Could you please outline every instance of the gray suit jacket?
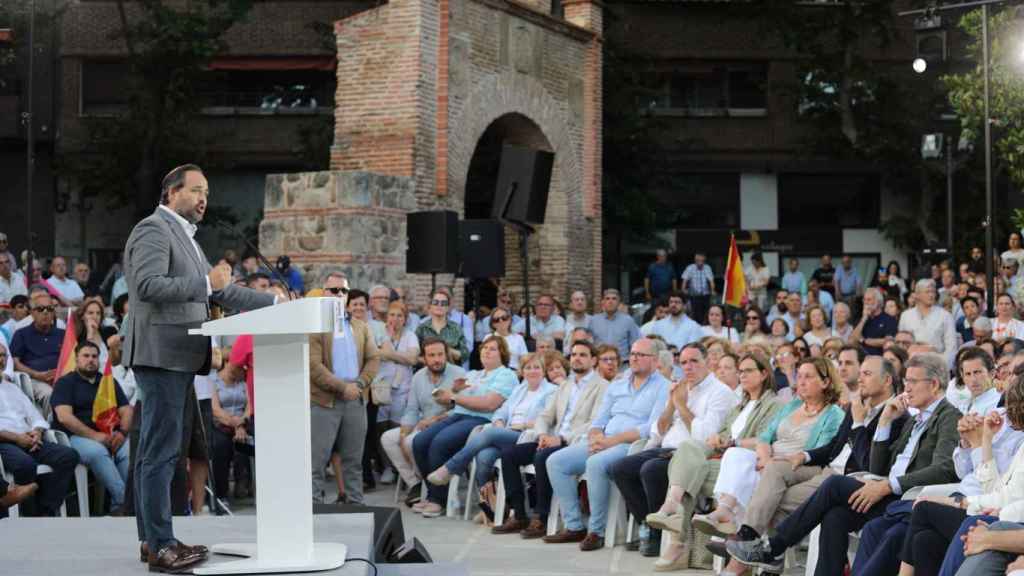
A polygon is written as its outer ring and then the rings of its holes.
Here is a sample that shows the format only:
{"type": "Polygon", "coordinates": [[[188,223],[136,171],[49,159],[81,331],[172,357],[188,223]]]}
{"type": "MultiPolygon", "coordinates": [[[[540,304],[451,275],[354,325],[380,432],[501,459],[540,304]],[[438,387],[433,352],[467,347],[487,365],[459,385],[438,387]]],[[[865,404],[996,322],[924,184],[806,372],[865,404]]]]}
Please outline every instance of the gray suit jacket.
{"type": "MultiPolygon", "coordinates": [[[[570,428],[570,436],[562,439],[570,446],[580,438],[586,436],[591,422],[596,416],[606,389],[609,383],[595,371],[591,375],[591,380],[578,397],[576,407],[573,413],[570,428]]],[[[535,420],[533,429],[537,435],[548,434],[558,434],[566,413],[571,396],[573,383],[567,378],[549,398],[545,407],[535,420]]]]}
{"type": "Polygon", "coordinates": [[[249,310],[274,304],[274,296],[231,284],[208,296],[206,276],[211,268],[204,254],[198,256],[191,240],[171,214],[158,207],[155,212],[138,223],[130,234],[124,253],[124,267],[130,304],[123,354],[123,364],[134,367],[143,366],[181,372],[204,373],[208,370],[211,347],[208,337],[187,335],[188,328],[196,327],[209,318],[209,301],[213,300],[235,310],[249,310]]]}

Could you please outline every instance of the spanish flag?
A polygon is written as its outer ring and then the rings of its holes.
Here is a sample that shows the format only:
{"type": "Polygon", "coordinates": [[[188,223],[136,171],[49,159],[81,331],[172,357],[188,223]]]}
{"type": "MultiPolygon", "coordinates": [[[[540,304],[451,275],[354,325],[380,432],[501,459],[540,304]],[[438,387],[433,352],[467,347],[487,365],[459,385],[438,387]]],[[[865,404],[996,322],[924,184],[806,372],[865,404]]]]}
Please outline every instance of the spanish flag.
{"type": "Polygon", "coordinates": [[[76,364],[75,349],[78,343],[77,338],[76,322],[73,312],[69,308],[64,337],[60,352],[57,368],[56,378],[58,379],[76,369],[76,364]]]}
{"type": "Polygon", "coordinates": [[[745,305],[748,299],[744,273],[742,267],[742,260],[736,244],[735,237],[731,235],[729,251],[725,273],[723,293],[723,301],[725,305],[741,308],[745,305]]]}
{"type": "Polygon", "coordinates": [[[98,430],[109,435],[120,423],[116,393],[116,385],[113,377],[110,358],[108,357],[94,401],[92,412],[92,419],[98,430]]]}

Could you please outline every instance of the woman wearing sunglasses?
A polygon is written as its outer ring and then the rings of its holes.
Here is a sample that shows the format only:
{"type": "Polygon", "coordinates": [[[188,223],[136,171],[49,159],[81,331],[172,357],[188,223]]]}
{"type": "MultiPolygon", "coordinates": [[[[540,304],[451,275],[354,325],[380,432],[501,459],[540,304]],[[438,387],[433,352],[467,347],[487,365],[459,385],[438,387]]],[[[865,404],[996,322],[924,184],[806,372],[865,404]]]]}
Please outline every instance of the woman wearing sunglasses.
{"type": "Polygon", "coordinates": [[[490,323],[493,335],[499,336],[505,340],[510,355],[509,366],[512,370],[519,370],[519,358],[528,352],[525,341],[521,335],[511,331],[512,314],[506,309],[498,307],[493,311],[490,317],[490,323]]]}

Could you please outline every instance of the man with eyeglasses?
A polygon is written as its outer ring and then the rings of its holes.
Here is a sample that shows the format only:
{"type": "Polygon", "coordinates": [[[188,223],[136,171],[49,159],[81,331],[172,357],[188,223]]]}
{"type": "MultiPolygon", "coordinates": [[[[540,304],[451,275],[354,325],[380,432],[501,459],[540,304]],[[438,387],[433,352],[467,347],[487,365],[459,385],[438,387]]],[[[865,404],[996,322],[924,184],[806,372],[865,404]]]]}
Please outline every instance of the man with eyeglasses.
{"type": "Polygon", "coordinates": [[[597,359],[596,370],[602,377],[610,382],[617,377],[621,363],[621,359],[617,348],[613,346],[605,344],[596,347],[597,355],[597,359]]]}
{"type": "Polygon", "coordinates": [[[590,327],[595,339],[595,344],[608,344],[618,347],[621,357],[626,357],[633,343],[641,338],[638,326],[629,315],[622,313],[619,309],[621,299],[619,291],[615,289],[605,289],[602,298],[602,313],[594,315],[591,320],[590,327]]]}
{"type": "Polygon", "coordinates": [[[907,364],[904,393],[888,399],[880,415],[869,458],[869,476],[858,478],[837,475],[828,477],[811,497],[775,527],[775,536],[751,540],[727,542],[726,547],[731,557],[746,565],[761,567],[773,573],[782,573],[785,550],[798,544],[816,527],[821,526],[815,575],[841,574],[847,562],[849,533],[860,530],[866,523],[885,514],[888,506],[914,487],[957,482],[953,453],[960,440],[956,427],[961,413],[944,398],[948,369],[944,357],[934,353],[923,353],[910,358],[907,364]],[[892,423],[910,412],[911,407],[918,413],[896,434],[892,423]]]}
{"type": "Polygon", "coordinates": [[[24,276],[19,271],[15,270],[13,261],[7,252],[0,252],[0,304],[9,303],[12,298],[17,295],[27,295],[27,288],[24,276]]]}
{"type": "Polygon", "coordinates": [[[465,335],[462,327],[448,317],[450,302],[450,298],[446,291],[440,289],[432,291],[429,309],[429,317],[420,324],[415,331],[417,337],[421,342],[429,338],[437,338],[445,341],[448,345],[449,361],[454,364],[461,365],[463,359],[469,357],[469,350],[465,335]]]}
{"type": "MultiPolygon", "coordinates": [[[[339,320],[343,334],[327,333],[310,335],[310,372],[312,491],[314,503],[325,503],[325,469],[331,457],[332,450],[340,455],[345,493],[350,503],[364,504],[363,456],[368,426],[366,404],[369,399],[370,385],[379,368],[380,362],[377,347],[366,323],[358,318],[347,316],[339,320]]],[[[350,291],[347,278],[340,270],[328,274],[324,283],[324,293],[340,298],[345,309],[350,291]]]]}
{"type": "Polygon", "coordinates": [[[565,529],[557,534],[544,537],[545,543],[567,543],[578,542],[581,551],[591,551],[603,548],[612,479],[610,473],[612,464],[627,456],[631,443],[647,437],[660,416],[668,398],[670,382],[656,370],[658,358],[656,341],[645,338],[632,343],[629,377],[620,378],[609,384],[584,442],[579,442],[556,452],[548,459],[546,468],[555,496],[559,499],[565,529]],[[586,473],[590,516],[588,525],[584,526],[581,515],[578,487],[578,476],[586,473]]]}
{"type": "Polygon", "coordinates": [[[53,298],[44,292],[36,292],[32,295],[30,309],[32,323],[14,333],[11,344],[11,354],[14,358],[14,370],[28,374],[32,382],[34,399],[45,417],[50,417],[50,405],[49,401],[56,376],[56,369],[64,336],[64,330],[56,326],[56,303],[53,298]]]}
{"type": "Polygon", "coordinates": [[[553,296],[546,294],[541,294],[535,302],[535,314],[531,319],[531,337],[536,338],[542,336],[546,336],[558,340],[562,340],[565,335],[565,321],[561,316],[555,313],[555,304],[553,296]]]}

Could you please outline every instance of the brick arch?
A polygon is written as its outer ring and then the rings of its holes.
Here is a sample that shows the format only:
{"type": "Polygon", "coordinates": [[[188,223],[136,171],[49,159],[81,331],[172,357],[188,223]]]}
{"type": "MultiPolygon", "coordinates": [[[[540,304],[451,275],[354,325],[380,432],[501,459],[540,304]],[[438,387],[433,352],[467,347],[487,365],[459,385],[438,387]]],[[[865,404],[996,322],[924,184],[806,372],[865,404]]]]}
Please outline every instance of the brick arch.
{"type": "MultiPolygon", "coordinates": [[[[500,119],[518,115],[526,139],[545,140],[548,146],[536,146],[553,150],[555,157],[546,220],[531,244],[531,291],[538,289],[551,292],[564,301],[579,279],[569,272],[569,245],[590,246],[585,230],[583,180],[580,158],[582,143],[573,141],[570,123],[570,113],[566,104],[558,101],[534,78],[513,72],[488,75],[476,84],[457,115],[449,125],[448,176],[447,198],[450,207],[464,213],[465,186],[470,164],[477,145],[487,128],[500,119]],[[540,133],[531,136],[530,129],[540,133]]],[[[515,242],[507,242],[507,276],[517,284],[520,273],[515,242]]]]}

